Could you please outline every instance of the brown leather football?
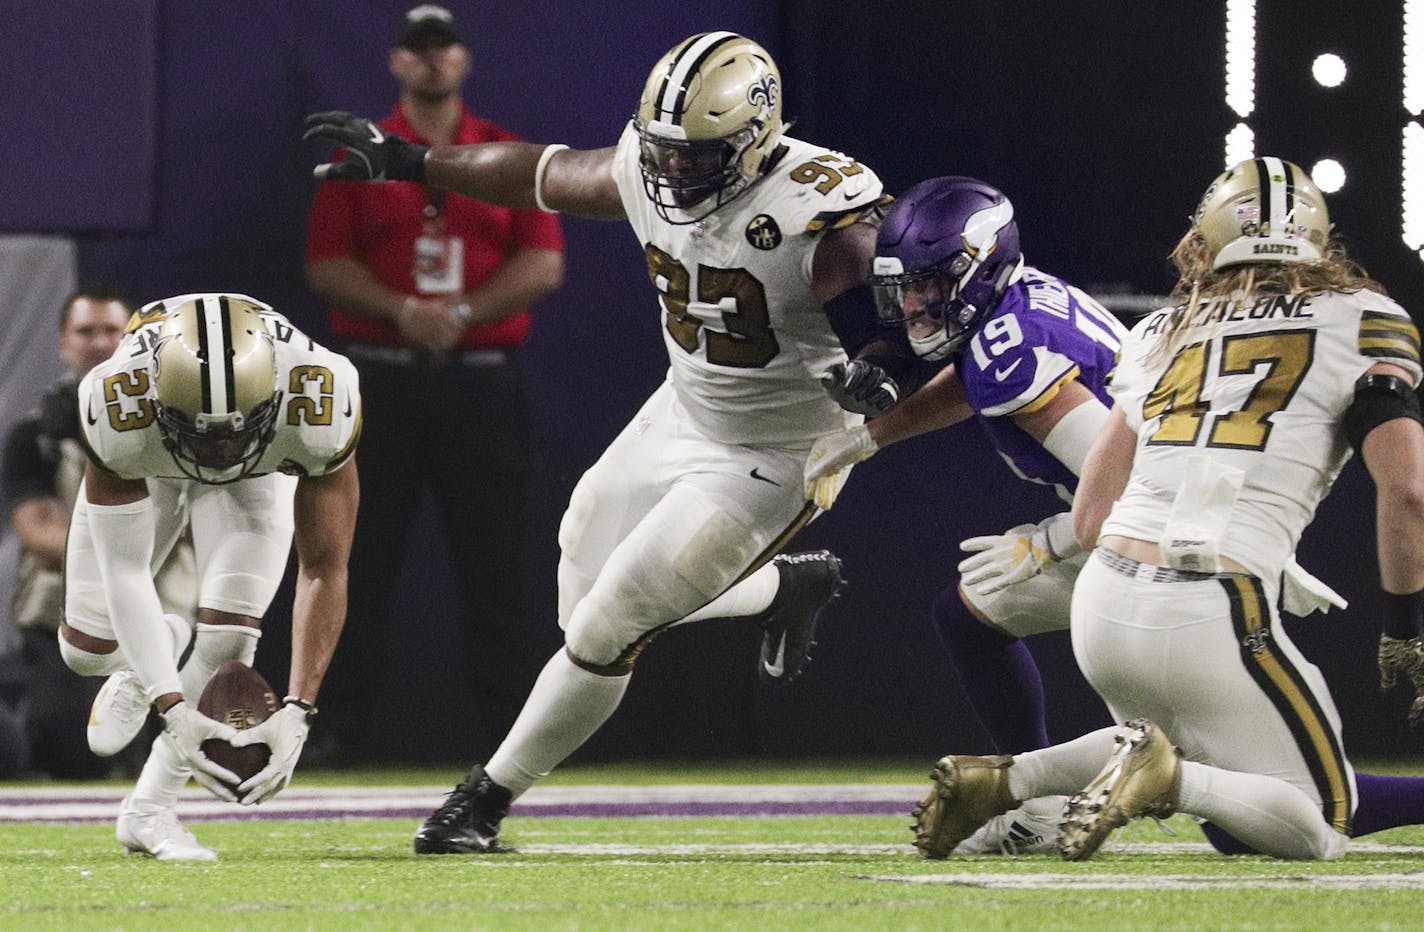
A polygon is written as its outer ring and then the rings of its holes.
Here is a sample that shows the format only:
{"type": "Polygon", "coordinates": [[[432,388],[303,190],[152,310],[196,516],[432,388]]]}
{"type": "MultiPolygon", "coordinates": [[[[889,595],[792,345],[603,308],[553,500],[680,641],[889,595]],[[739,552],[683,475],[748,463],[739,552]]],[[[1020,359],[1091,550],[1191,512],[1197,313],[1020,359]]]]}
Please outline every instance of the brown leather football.
{"type": "MultiPolygon", "coordinates": [[[[222,665],[207,684],[199,700],[198,709],[202,714],[240,730],[250,728],[264,721],[278,710],[278,699],[264,677],[254,669],[236,660],[230,660],[222,665]]],[[[236,748],[225,740],[209,739],[202,743],[201,750],[214,762],[238,775],[242,781],[262,771],[270,759],[270,749],[265,743],[236,748]]]]}

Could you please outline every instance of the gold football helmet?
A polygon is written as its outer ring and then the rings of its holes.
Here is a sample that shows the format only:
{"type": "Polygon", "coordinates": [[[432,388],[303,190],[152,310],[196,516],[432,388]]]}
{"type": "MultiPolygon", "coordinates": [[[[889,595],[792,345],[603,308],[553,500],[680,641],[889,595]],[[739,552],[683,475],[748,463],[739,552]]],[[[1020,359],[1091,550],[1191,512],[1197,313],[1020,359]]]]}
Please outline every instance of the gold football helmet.
{"type": "Polygon", "coordinates": [[[280,395],[276,382],[276,363],[273,341],[259,313],[271,307],[244,295],[211,293],[178,296],[144,307],[143,313],[163,313],[154,353],[154,385],[156,414],[163,442],[184,474],[203,483],[218,484],[235,481],[250,473],[274,436],[280,395]]]}
{"type": "Polygon", "coordinates": [[[640,166],[646,192],[662,218],[673,224],[695,223],[740,194],[769,168],[783,132],[780,74],[769,54],[757,43],[731,32],[712,32],[693,36],[678,44],[654,66],[646,83],[634,122],[641,141],[640,166]]]}
{"type": "Polygon", "coordinates": [[[1262,157],[1241,162],[1224,172],[1207,188],[1192,219],[1195,227],[1204,239],[1213,270],[1249,263],[1287,263],[1310,262],[1321,259],[1329,236],[1330,222],[1323,196],[1309,176],[1299,166],[1275,157],[1262,157]]]}

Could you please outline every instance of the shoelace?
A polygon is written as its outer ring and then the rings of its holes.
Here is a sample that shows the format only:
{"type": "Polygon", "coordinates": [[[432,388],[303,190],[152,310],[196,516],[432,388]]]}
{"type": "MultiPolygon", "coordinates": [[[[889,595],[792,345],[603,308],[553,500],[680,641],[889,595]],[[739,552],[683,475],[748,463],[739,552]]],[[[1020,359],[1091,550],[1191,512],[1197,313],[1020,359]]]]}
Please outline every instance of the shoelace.
{"type": "Polygon", "coordinates": [[[465,784],[459,784],[446,798],[445,802],[432,815],[430,819],[443,825],[450,825],[463,819],[471,807],[474,797],[470,790],[466,788],[465,784]]]}
{"type": "Polygon", "coordinates": [[[125,718],[142,712],[146,714],[148,703],[144,690],[135,677],[130,676],[111,693],[111,706],[119,718],[125,718]]]}

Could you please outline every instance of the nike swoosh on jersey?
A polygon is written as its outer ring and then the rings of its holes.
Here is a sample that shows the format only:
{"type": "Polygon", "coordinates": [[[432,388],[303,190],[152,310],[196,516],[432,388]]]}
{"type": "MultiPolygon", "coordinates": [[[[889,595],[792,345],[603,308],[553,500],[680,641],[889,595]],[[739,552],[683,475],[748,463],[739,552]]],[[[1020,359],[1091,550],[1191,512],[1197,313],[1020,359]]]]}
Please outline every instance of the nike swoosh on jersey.
{"type": "Polygon", "coordinates": [[[1017,359],[1012,364],[1005,368],[994,372],[995,379],[1000,382],[1004,381],[1018,366],[1022,361],[1022,359],[1017,359]]]}
{"type": "Polygon", "coordinates": [[[763,662],[763,665],[768,675],[774,678],[780,678],[784,673],[784,665],[785,637],[784,634],[778,643],[778,647],[774,662],[770,663],[763,662]]]}
{"type": "Polygon", "coordinates": [[[345,410],[343,416],[349,418],[353,412],[350,395],[347,393],[345,403],[345,410]]]}
{"type": "Polygon", "coordinates": [[[92,413],[92,409],[86,408],[86,412],[85,412],[87,423],[92,426],[97,424],[98,420],[92,413]]]}
{"type": "Polygon", "coordinates": [[[780,483],[774,481],[760,474],[757,467],[751,469],[750,474],[751,478],[771,484],[780,488],[780,483]]]}

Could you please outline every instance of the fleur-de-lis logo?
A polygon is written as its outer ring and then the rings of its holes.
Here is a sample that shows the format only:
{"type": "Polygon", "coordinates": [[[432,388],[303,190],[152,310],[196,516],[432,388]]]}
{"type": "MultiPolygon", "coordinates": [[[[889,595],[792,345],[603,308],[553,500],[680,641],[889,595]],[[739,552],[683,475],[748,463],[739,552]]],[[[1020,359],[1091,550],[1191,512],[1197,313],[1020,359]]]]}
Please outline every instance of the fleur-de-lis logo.
{"type": "Polygon", "coordinates": [[[1242,640],[1243,645],[1253,654],[1258,654],[1269,648],[1270,638],[1270,634],[1269,630],[1263,628],[1248,633],[1242,640]]]}
{"type": "Polygon", "coordinates": [[[747,99],[750,104],[757,106],[764,112],[770,111],[775,107],[779,90],[777,79],[774,75],[767,74],[748,88],[747,99]]]}

